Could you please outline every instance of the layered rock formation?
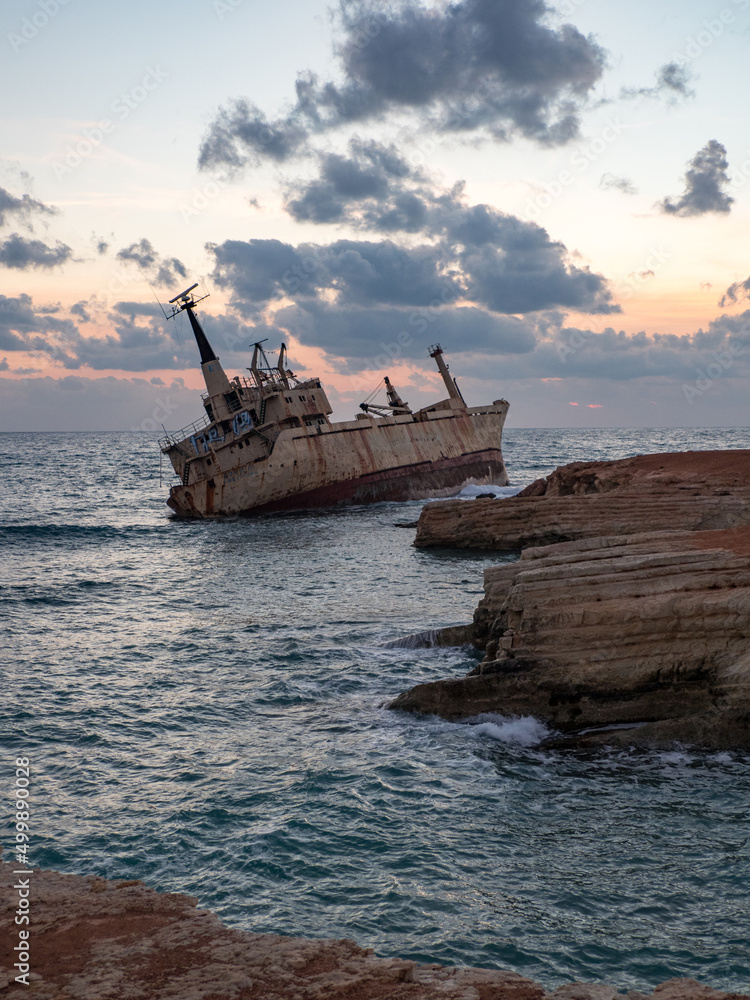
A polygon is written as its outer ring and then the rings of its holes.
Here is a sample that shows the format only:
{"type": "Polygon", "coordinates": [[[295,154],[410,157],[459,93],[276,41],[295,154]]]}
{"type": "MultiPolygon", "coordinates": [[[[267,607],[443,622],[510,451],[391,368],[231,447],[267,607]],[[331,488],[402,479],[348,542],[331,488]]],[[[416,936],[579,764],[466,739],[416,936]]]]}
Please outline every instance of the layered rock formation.
{"type": "Polygon", "coordinates": [[[750,746],[750,451],[641,456],[620,462],[575,463],[532,485],[517,498],[430,505],[424,509],[418,541],[422,545],[468,544],[474,547],[524,550],[519,561],[486,571],[485,596],[476,613],[470,636],[485,653],[485,661],[467,677],[421,685],[399,696],[390,707],[458,719],[489,712],[505,715],[534,715],[563,733],[606,728],[606,733],[585,733],[584,740],[665,745],[676,740],[718,747],[750,746]]]}
{"type": "MultiPolygon", "coordinates": [[[[157,893],[136,881],[115,882],[38,870],[30,876],[33,888],[29,986],[17,983],[12,949],[18,938],[16,932],[4,935],[0,980],[0,993],[8,1000],[171,1000],[373,1000],[616,1000],[617,990],[600,984],[568,984],[549,994],[539,985],[512,972],[422,965],[397,959],[380,959],[348,940],[314,940],[247,933],[226,928],[212,912],[196,910],[196,901],[189,896],[157,893]]],[[[631,1000],[750,1000],[747,995],[722,993],[689,978],[658,985],[653,994],[629,993],[631,1000]]],[[[5,926],[13,928],[13,865],[0,864],[5,926]]]]}
{"type": "Polygon", "coordinates": [[[438,502],[426,505],[419,520],[415,542],[418,547],[461,547],[506,550],[600,536],[632,534],[646,530],[710,530],[750,525],[750,450],[677,453],[648,455],[612,462],[573,463],[557,470],[546,479],[539,480],[513,498],[438,502]]]}

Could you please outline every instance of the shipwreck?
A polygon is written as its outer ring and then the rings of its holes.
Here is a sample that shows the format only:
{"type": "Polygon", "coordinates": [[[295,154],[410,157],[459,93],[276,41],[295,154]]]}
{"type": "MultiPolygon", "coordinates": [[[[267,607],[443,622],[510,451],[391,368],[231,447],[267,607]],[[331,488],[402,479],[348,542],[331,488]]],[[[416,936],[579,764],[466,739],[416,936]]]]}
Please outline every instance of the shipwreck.
{"type": "Polygon", "coordinates": [[[196,316],[195,284],[170,301],[173,316],[186,311],[198,346],[206,389],[202,397],[205,415],[193,424],[160,440],[161,451],[169,458],[178,481],[171,488],[167,503],[179,518],[207,518],[275,510],[295,510],[334,505],[413,500],[455,494],[467,483],[506,485],[508,480],[501,449],[502,432],[509,404],[503,398],[485,406],[468,407],[437,345],[430,349],[447,390],[447,398],[413,412],[388,379],[384,379],[387,403],[363,403],[355,421],[330,422],[332,409],[319,378],[298,379],[287,366],[286,349],[282,343],[276,365],[270,364],[261,342],[255,344],[248,376],[228,377],[196,316]]]}

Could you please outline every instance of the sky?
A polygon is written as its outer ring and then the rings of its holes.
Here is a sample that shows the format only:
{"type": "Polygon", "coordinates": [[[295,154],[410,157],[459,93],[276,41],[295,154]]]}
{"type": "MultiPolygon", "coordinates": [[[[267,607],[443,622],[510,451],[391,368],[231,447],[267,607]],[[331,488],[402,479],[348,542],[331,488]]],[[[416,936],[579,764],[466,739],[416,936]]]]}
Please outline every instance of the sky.
{"type": "Polygon", "coordinates": [[[750,426],[750,116],[747,105],[750,0],[559,0],[387,0],[276,0],[132,0],[126,7],[85,0],[17,0],[0,11],[2,109],[0,154],[0,430],[175,430],[201,416],[199,356],[184,315],[167,322],[161,306],[196,281],[204,330],[231,377],[250,364],[249,344],[265,338],[272,352],[285,341],[296,374],[323,379],[338,419],[350,418],[385,373],[415,409],[445,394],[428,348],[438,341],[470,405],[508,398],[510,427],[750,426]]]}

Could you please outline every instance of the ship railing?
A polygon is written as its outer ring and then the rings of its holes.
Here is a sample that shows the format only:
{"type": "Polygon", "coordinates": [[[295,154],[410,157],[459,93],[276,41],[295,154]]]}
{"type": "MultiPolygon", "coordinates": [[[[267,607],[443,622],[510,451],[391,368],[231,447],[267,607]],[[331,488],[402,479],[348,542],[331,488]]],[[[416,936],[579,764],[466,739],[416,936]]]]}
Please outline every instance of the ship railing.
{"type": "Polygon", "coordinates": [[[160,448],[165,451],[189,438],[202,432],[211,425],[211,421],[207,414],[204,417],[185,427],[180,430],[167,435],[159,440],[160,448]]]}

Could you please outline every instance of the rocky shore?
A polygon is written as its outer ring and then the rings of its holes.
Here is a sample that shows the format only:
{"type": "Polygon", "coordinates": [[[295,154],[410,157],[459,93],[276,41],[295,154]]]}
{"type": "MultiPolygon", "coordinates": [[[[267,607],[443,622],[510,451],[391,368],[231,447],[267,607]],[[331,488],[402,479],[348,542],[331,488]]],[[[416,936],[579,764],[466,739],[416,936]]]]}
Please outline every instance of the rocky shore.
{"type": "Polygon", "coordinates": [[[611,462],[572,463],[557,469],[549,477],[536,481],[515,497],[506,499],[453,500],[431,503],[424,508],[418,522],[415,546],[424,548],[445,547],[510,550],[586,538],[665,530],[713,530],[750,525],[750,450],[652,454],[611,462]]]}
{"type": "Polygon", "coordinates": [[[425,507],[419,523],[416,545],[522,550],[520,560],[487,570],[484,595],[470,627],[450,632],[455,641],[472,641],[486,654],[483,662],[468,676],[420,685],[400,695],[390,707],[458,719],[489,712],[505,715],[535,715],[563,734],[575,734],[577,741],[656,745],[684,742],[719,748],[750,747],[750,450],[647,455],[616,462],[575,463],[561,468],[512,499],[438,503],[425,507]]]}
{"type": "MultiPolygon", "coordinates": [[[[197,909],[194,897],[159,893],[136,881],[115,881],[37,870],[29,877],[32,888],[32,919],[29,936],[29,986],[16,982],[18,929],[14,925],[14,866],[2,862],[0,869],[5,927],[14,929],[4,935],[0,972],[0,995],[8,1000],[123,1000],[380,1000],[612,1000],[620,996],[613,987],[595,983],[566,984],[549,993],[539,985],[512,972],[422,965],[401,959],[383,959],[347,940],[315,940],[244,932],[227,928],[212,912],[197,909]]],[[[657,986],[652,994],[629,992],[629,1000],[750,1000],[749,995],[717,991],[692,979],[675,979],[657,986]]]]}

